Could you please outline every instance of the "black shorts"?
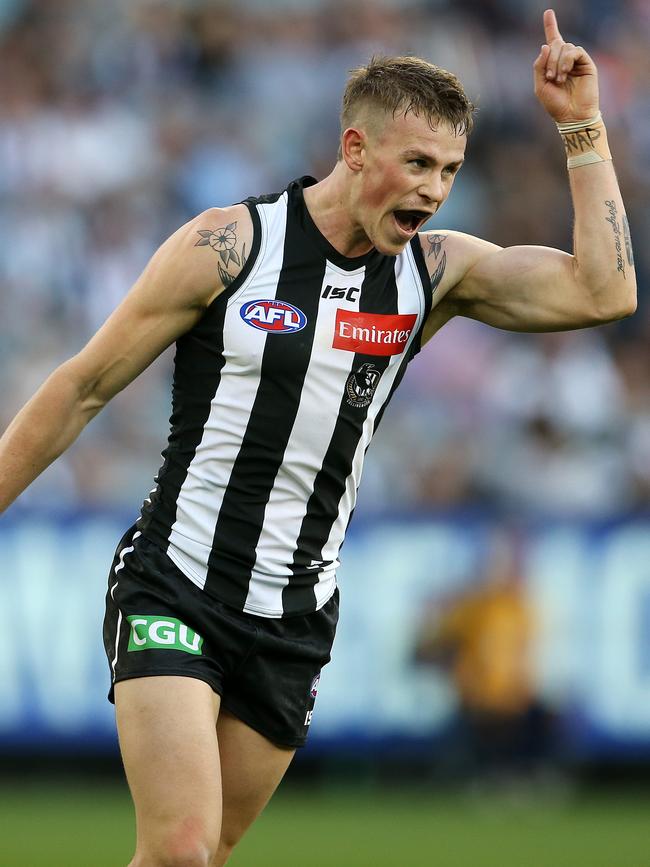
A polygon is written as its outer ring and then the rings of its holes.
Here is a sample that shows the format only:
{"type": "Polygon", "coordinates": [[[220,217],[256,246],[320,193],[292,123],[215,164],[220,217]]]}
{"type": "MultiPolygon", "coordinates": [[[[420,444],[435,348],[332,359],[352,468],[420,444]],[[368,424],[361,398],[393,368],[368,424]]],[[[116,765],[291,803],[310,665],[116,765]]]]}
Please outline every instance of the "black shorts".
{"type": "Polygon", "coordinates": [[[192,583],[158,546],[140,536],[133,542],[133,528],[120,541],[110,573],[103,636],[112,679],[109,700],[114,702],[113,685],[120,680],[157,675],[179,675],[197,678],[208,683],[221,697],[221,706],[273,742],[287,747],[302,747],[309,731],[321,669],[329,660],[338,618],[338,591],[318,612],[279,619],[263,618],[238,611],[214,599],[192,583]]]}

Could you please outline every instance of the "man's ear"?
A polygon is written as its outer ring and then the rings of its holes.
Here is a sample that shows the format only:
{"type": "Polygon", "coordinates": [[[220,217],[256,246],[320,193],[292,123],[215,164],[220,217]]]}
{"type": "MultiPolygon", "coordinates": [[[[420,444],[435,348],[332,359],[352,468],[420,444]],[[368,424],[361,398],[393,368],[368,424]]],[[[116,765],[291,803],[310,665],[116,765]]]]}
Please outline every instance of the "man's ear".
{"type": "Polygon", "coordinates": [[[355,172],[360,171],[364,164],[367,141],[367,134],[361,129],[350,127],[345,130],[342,134],[341,141],[341,148],[342,158],[350,169],[355,172]]]}

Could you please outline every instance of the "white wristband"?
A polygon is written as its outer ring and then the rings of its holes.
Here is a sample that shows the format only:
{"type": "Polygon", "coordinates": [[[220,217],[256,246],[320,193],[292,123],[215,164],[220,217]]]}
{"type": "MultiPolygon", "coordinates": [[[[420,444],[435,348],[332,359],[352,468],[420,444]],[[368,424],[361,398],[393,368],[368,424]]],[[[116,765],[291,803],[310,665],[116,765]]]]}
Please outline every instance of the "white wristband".
{"type": "Polygon", "coordinates": [[[602,122],[602,113],[600,111],[592,118],[587,120],[563,123],[556,123],[557,126],[560,133],[567,133],[576,132],[593,126],[598,123],[602,122]]]}
{"type": "Polygon", "coordinates": [[[564,144],[567,156],[567,167],[571,169],[599,162],[611,160],[611,153],[608,146],[606,130],[600,110],[593,118],[587,120],[564,123],[556,123],[564,144]]]}

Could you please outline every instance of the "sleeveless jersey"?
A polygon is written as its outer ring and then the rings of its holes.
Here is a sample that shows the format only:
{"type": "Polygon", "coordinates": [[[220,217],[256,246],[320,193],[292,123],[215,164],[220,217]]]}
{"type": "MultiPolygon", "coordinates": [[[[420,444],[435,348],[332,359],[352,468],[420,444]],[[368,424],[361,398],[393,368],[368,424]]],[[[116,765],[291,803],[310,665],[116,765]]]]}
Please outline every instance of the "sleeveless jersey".
{"type": "Polygon", "coordinates": [[[419,349],[422,329],[431,306],[430,282],[417,235],[398,256],[385,256],[375,250],[356,258],[343,257],[318,230],[304,203],[303,187],[316,182],[310,177],[292,182],[284,193],[247,200],[254,231],[252,249],[240,275],[212,303],[198,324],[176,342],[171,430],[154,490],[143,506],[138,526],[143,535],[164,549],[177,567],[197,586],[228,605],[257,616],[278,617],[307,613],[322,607],[334,593],[339,552],[355,503],[365,452],[408,363],[419,349]]]}

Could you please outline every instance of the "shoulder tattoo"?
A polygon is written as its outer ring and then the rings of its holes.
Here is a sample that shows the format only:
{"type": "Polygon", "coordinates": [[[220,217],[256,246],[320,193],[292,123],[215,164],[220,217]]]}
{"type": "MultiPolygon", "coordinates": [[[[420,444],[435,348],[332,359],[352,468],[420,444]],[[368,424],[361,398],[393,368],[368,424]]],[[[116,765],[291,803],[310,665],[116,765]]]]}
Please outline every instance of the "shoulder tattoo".
{"type": "Polygon", "coordinates": [[[426,238],[428,244],[428,248],[425,253],[427,259],[433,256],[436,267],[430,278],[431,291],[434,293],[439,285],[444,275],[447,263],[446,252],[443,248],[446,239],[446,235],[435,233],[427,233],[426,238]]]}
{"type": "Polygon", "coordinates": [[[219,255],[220,259],[217,263],[219,277],[224,287],[229,286],[235,278],[236,274],[230,273],[228,269],[232,263],[242,269],[246,262],[245,243],[241,249],[241,256],[236,249],[238,241],[236,232],[237,223],[236,221],[215,230],[205,229],[196,230],[201,237],[194,246],[209,246],[219,255]]]}

